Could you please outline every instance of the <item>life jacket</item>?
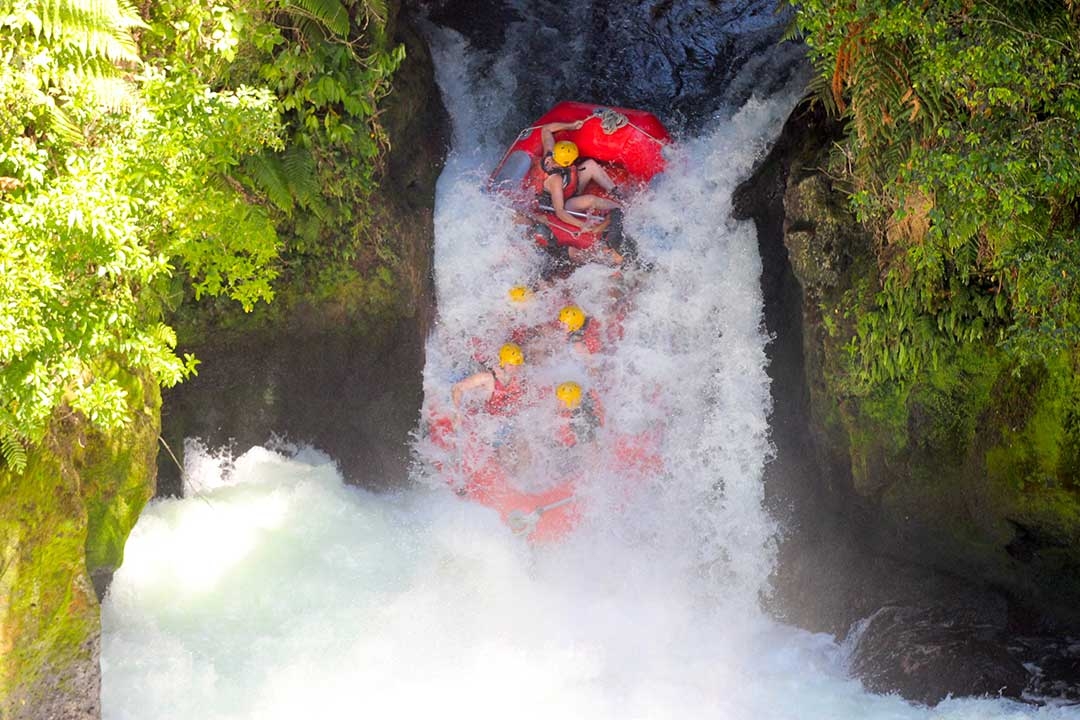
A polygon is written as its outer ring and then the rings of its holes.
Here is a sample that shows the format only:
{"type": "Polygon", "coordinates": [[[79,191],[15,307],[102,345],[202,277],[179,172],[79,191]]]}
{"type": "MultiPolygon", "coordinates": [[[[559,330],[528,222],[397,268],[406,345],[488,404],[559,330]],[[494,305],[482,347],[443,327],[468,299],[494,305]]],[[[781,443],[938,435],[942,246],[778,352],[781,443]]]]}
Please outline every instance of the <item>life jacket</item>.
{"type": "Polygon", "coordinates": [[[557,439],[564,447],[572,447],[578,443],[587,443],[595,440],[597,432],[603,425],[603,416],[594,395],[594,391],[591,391],[582,398],[582,402],[577,408],[561,413],[562,422],[557,430],[557,439]]]}
{"type": "MultiPolygon", "coordinates": [[[[567,167],[563,167],[556,165],[554,169],[548,171],[542,159],[541,167],[548,176],[556,175],[560,175],[562,179],[563,193],[564,200],[573,197],[578,191],[578,169],[576,165],[572,164],[567,167]]],[[[551,194],[545,189],[541,195],[541,203],[551,205],[551,194]]],[[[549,152],[544,158],[551,157],[549,152]]]]}
{"type": "Polygon", "coordinates": [[[582,327],[575,331],[568,334],[568,338],[571,343],[583,343],[587,352],[593,354],[599,353],[602,347],[601,331],[600,329],[601,323],[590,316],[587,316],[582,327]]]}
{"type": "Polygon", "coordinates": [[[501,383],[494,371],[490,371],[494,380],[494,389],[491,395],[485,403],[485,409],[487,413],[495,415],[505,414],[514,409],[525,393],[525,387],[520,378],[514,377],[507,383],[501,383]]]}
{"type": "Polygon", "coordinates": [[[426,430],[427,437],[431,440],[434,445],[444,450],[449,450],[453,448],[453,442],[455,431],[454,423],[451,417],[447,415],[438,415],[433,413],[430,417],[426,430]]]}
{"type": "Polygon", "coordinates": [[[508,337],[510,341],[519,345],[524,346],[533,341],[540,335],[540,326],[527,326],[522,325],[513,327],[510,331],[508,337]]]}

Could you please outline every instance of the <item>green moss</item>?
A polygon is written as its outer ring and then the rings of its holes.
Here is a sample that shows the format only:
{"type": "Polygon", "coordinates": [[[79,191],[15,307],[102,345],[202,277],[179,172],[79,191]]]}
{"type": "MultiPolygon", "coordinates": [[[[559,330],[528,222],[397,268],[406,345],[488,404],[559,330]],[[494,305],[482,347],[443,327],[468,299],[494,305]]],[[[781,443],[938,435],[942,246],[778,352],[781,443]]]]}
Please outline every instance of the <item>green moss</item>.
{"type": "Polygon", "coordinates": [[[157,438],[160,432],[161,397],[159,387],[147,378],[132,375],[113,365],[103,371],[119,381],[127,393],[131,417],[129,425],[123,432],[110,435],[90,432],[74,458],[81,480],[81,488],[88,515],[86,546],[87,568],[98,591],[122,562],[124,544],[144,505],[153,495],[156,478],[157,438]]]}
{"type": "Polygon", "coordinates": [[[275,286],[276,297],[272,305],[258,305],[251,313],[244,313],[240,307],[219,301],[202,302],[185,306],[173,322],[188,347],[197,347],[209,341],[261,333],[279,333],[282,328],[292,328],[312,334],[349,328],[360,333],[378,333],[392,328],[408,304],[403,296],[407,286],[400,275],[408,269],[386,252],[386,259],[377,261],[372,269],[365,271],[348,264],[326,264],[309,267],[304,275],[281,282],[275,286]]]}
{"type": "Polygon", "coordinates": [[[1030,486],[1074,486],[1075,468],[1071,462],[1074,453],[1076,429],[1071,419],[1077,398],[1077,382],[1067,358],[1061,357],[1043,367],[1028,369],[1007,378],[1001,387],[1002,404],[995,415],[997,436],[996,441],[986,452],[986,465],[990,478],[996,482],[1013,484],[1018,491],[1030,486]],[[1025,411],[1018,412],[1018,406],[1025,411]]]}
{"type": "Polygon", "coordinates": [[[121,382],[128,394],[131,423],[124,430],[107,435],[94,431],[75,414],[55,421],[45,441],[31,451],[26,469],[18,476],[6,467],[0,469],[0,705],[0,717],[43,693],[62,692],[69,678],[97,673],[91,642],[100,631],[99,606],[92,577],[101,579],[101,588],[122,559],[124,541],[154,488],[156,445],[160,422],[160,395],[156,384],[109,364],[98,371],[121,382]]]}
{"type": "Polygon", "coordinates": [[[1064,581],[1080,572],[1080,494],[1077,490],[1078,404],[1080,389],[1069,358],[1064,355],[1046,366],[1015,368],[993,346],[972,344],[956,348],[934,368],[925,368],[910,385],[883,385],[866,398],[845,397],[844,365],[832,363],[824,384],[841,400],[835,403],[848,441],[855,492],[876,502],[883,521],[897,540],[907,544],[899,551],[916,554],[921,560],[1009,588],[1019,599],[1069,615],[1080,601],[1080,582],[1064,581]]]}
{"type": "Polygon", "coordinates": [[[37,684],[41,675],[86,659],[82,652],[83,643],[99,629],[97,602],[88,579],[83,555],[86,536],[86,517],[75,485],[65,467],[56,446],[34,451],[23,474],[17,477],[5,469],[0,471],[0,533],[3,537],[4,563],[0,597],[0,708],[4,707],[8,696],[20,688],[37,684]]]}

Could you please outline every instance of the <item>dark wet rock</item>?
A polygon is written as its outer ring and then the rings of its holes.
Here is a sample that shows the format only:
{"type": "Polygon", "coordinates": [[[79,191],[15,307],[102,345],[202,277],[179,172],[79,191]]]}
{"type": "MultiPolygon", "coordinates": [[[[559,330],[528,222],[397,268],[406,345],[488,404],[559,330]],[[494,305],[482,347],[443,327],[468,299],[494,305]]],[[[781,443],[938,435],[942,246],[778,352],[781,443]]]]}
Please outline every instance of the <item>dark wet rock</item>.
{"type": "Polygon", "coordinates": [[[796,43],[779,43],[792,17],[790,8],[779,11],[772,0],[738,0],[723,2],[712,0],[648,0],[630,3],[623,0],[598,0],[593,4],[591,52],[586,66],[594,70],[588,78],[594,95],[603,102],[661,110],[693,120],[724,106],[737,107],[754,93],[762,97],[780,88],[802,61],[804,49],[796,43]]]}
{"type": "Polygon", "coordinates": [[[456,0],[442,0],[433,2],[420,3],[428,20],[438,26],[452,29],[466,37],[473,48],[489,51],[497,51],[505,40],[507,27],[512,23],[523,20],[521,13],[504,2],[498,1],[456,0]]]}
{"type": "Polygon", "coordinates": [[[514,8],[502,0],[418,0],[417,5],[432,22],[463,34],[473,48],[489,52],[493,74],[499,58],[513,53],[522,63],[515,99],[525,119],[536,117],[557,100],[569,99],[645,109],[657,113],[672,131],[700,127],[723,107],[737,107],[754,93],[762,97],[782,86],[804,63],[804,49],[799,43],[780,41],[791,20],[790,8],[779,12],[774,0],[595,0],[586,12],[570,11],[563,2],[534,2],[514,8]]]}
{"type": "MultiPolygon", "coordinates": [[[[329,454],[339,466],[346,481],[374,489],[401,484],[406,476],[409,434],[414,428],[421,396],[422,340],[407,322],[384,338],[374,338],[344,326],[340,331],[307,334],[284,331],[272,336],[258,335],[222,340],[198,349],[203,365],[197,378],[170,392],[162,415],[167,439],[178,456],[184,447],[184,438],[198,438],[209,448],[229,447],[235,455],[276,438],[313,446],[329,454]]],[[[166,452],[159,456],[159,496],[182,495],[177,465],[166,452]]]]}
{"type": "Polygon", "coordinates": [[[785,218],[785,242],[794,272],[805,287],[819,291],[839,286],[845,273],[851,266],[852,247],[867,245],[863,233],[840,195],[833,190],[825,177],[819,174],[811,174],[804,177],[790,179],[784,198],[785,218]]]}
{"type": "Polygon", "coordinates": [[[950,696],[997,696],[1019,698],[1029,682],[1030,674],[1007,650],[1002,626],[984,620],[977,612],[930,608],[889,606],[879,610],[858,628],[851,659],[851,670],[869,690],[882,693],[896,692],[907,699],[933,705],[950,696]]]}
{"type": "Polygon", "coordinates": [[[1025,695],[1036,701],[1080,704],[1080,638],[1042,637],[1015,637],[1010,639],[1009,648],[1011,654],[1033,673],[1025,695]]]}

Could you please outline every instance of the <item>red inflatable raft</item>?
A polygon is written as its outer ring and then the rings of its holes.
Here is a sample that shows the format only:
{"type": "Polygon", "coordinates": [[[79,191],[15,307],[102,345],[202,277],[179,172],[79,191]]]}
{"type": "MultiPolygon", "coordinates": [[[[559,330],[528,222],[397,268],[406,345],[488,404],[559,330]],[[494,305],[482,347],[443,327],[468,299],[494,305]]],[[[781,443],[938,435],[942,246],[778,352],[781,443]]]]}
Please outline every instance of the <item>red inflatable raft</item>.
{"type": "MultiPolygon", "coordinates": [[[[530,220],[549,229],[551,234],[539,233],[536,239],[543,246],[553,239],[558,245],[587,249],[598,239],[598,231],[587,231],[559,220],[551,208],[541,206],[539,200],[546,174],[540,166],[542,147],[540,126],[548,123],[587,120],[581,129],[557,132],[555,140],[570,140],[577,144],[581,157],[593,159],[601,163],[617,185],[631,192],[642,187],[664,169],[663,147],[671,141],[668,132],[655,116],[645,111],[565,101],[558,104],[531,126],[522,131],[506,153],[488,181],[488,189],[509,199],[512,206],[530,220]]],[[[594,184],[581,191],[603,196],[607,195],[594,184]]]]}
{"type": "MultiPolygon", "coordinates": [[[[534,543],[556,540],[566,535],[578,522],[578,509],[574,501],[574,481],[568,478],[544,490],[532,493],[516,487],[496,460],[479,450],[486,443],[465,429],[459,437],[457,426],[451,416],[433,408],[428,411],[425,436],[456,471],[449,474],[451,484],[458,495],[495,510],[515,534],[522,535],[534,543]]],[[[440,460],[432,463],[439,472],[452,469],[440,460]]]]}
{"type": "MultiPolygon", "coordinates": [[[[546,489],[531,491],[518,487],[497,460],[481,449],[487,445],[482,438],[458,426],[451,417],[433,409],[428,412],[425,436],[437,448],[445,452],[446,465],[440,461],[433,464],[439,472],[448,471],[448,480],[458,495],[496,511],[513,533],[526,537],[531,543],[545,543],[559,540],[571,532],[581,520],[581,504],[575,496],[576,486],[587,478],[565,477],[546,489]]],[[[610,466],[622,480],[624,491],[633,492],[645,479],[662,473],[663,463],[656,449],[660,437],[655,431],[640,434],[615,436],[612,441],[613,453],[610,466]]]]}
{"type": "Polygon", "coordinates": [[[516,534],[525,536],[530,542],[537,543],[549,542],[562,538],[575,527],[579,519],[579,509],[575,502],[573,481],[565,480],[554,487],[540,492],[526,492],[514,487],[501,467],[496,462],[489,462],[469,473],[469,482],[458,491],[460,495],[498,512],[504,523],[516,534]]]}

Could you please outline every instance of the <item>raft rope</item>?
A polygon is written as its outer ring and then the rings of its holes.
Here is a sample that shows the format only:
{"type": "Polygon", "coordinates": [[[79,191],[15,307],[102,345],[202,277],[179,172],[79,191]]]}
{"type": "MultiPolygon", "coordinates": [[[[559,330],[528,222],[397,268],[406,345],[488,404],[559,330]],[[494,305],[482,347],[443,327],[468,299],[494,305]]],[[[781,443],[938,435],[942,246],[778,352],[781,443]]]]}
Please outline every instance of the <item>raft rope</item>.
{"type": "MultiPolygon", "coordinates": [[[[611,108],[597,107],[587,119],[594,117],[600,118],[605,134],[611,134],[625,126],[629,126],[648,138],[659,144],[663,144],[665,142],[634,123],[630,122],[627,116],[611,108]]],[[[527,127],[520,131],[515,141],[511,146],[517,142],[525,139],[534,131],[543,126],[535,125],[527,127]]]]}
{"type": "MultiPolygon", "coordinates": [[[[609,135],[626,126],[630,127],[658,144],[663,145],[664,141],[658,138],[634,123],[630,122],[627,116],[611,108],[597,107],[589,118],[596,117],[600,119],[603,131],[609,135]]],[[[543,126],[537,125],[527,127],[521,130],[515,140],[507,149],[496,167],[501,167],[510,153],[510,151],[514,144],[525,139],[533,132],[543,126]]]]}
{"type": "Polygon", "coordinates": [[[593,111],[592,116],[600,119],[603,132],[608,135],[613,133],[630,123],[627,116],[610,108],[598,108],[593,111]]]}

